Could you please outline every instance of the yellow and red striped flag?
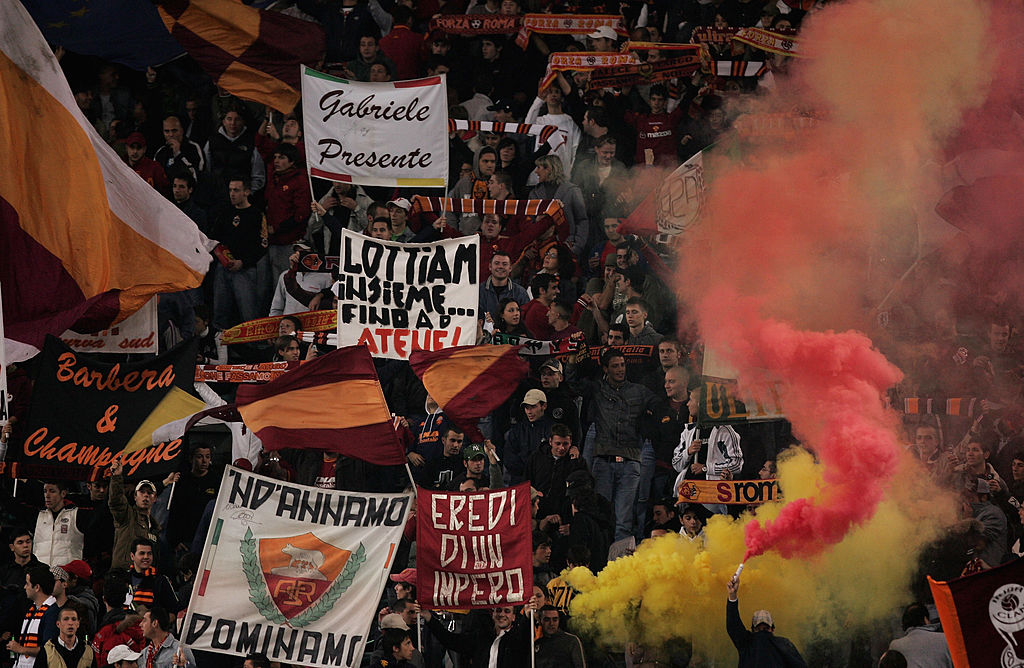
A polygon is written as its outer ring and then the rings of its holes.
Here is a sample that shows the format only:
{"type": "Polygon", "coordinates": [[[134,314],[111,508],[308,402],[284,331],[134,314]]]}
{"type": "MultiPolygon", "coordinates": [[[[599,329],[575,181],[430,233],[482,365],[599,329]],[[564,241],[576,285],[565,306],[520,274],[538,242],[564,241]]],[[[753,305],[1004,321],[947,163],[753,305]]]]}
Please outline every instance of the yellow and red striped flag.
{"type": "Polygon", "coordinates": [[[5,345],[8,363],[27,359],[39,351],[47,334],[58,335],[72,327],[84,331],[99,331],[131,314],[157,293],[177,291],[199,286],[209,264],[206,239],[193,222],[139,177],[105,143],[79,109],[59,66],[28,12],[15,0],[0,2],[0,128],[0,283],[4,292],[5,345]]]}
{"type": "Polygon", "coordinates": [[[264,385],[247,385],[239,387],[236,397],[236,407],[246,425],[258,436],[267,451],[288,448],[319,448],[363,460],[376,465],[400,465],[405,463],[405,453],[398,440],[370,353],[365,346],[350,346],[333,351],[301,366],[264,385]]]}
{"type": "Polygon", "coordinates": [[[160,0],[159,13],[170,33],[213,80],[219,86],[241,98],[262,103],[284,113],[292,112],[300,97],[300,65],[317,66],[325,53],[325,34],[317,24],[274,11],[262,10],[247,6],[236,0],[160,0]]]}
{"type": "Polygon", "coordinates": [[[429,394],[453,421],[467,431],[467,437],[479,443],[483,439],[476,425],[478,420],[488,415],[508,399],[529,372],[529,364],[518,355],[519,346],[507,345],[462,346],[434,351],[414,351],[410,357],[410,364],[414,372],[422,381],[429,394]]]}

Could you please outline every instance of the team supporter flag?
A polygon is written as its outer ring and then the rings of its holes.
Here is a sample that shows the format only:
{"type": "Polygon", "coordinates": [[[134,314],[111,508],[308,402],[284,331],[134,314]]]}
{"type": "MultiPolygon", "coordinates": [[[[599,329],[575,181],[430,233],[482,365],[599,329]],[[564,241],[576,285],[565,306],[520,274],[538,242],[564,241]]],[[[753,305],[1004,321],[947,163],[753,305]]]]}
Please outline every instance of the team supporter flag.
{"type": "Polygon", "coordinates": [[[17,477],[90,480],[117,455],[124,456],[126,476],[157,479],[176,467],[183,450],[181,440],[176,438],[153,445],[153,430],[161,424],[184,416],[204,406],[203,402],[190,394],[197,343],[195,339],[181,344],[159,357],[130,364],[105,362],[106,356],[92,356],[74,351],[57,338],[50,336],[39,358],[33,393],[27,416],[16,440],[9,446],[8,461],[13,462],[10,473],[17,477]]]}
{"type": "Polygon", "coordinates": [[[261,102],[285,114],[293,110],[300,97],[300,65],[317,63],[324,57],[325,37],[323,30],[316,24],[275,11],[262,10],[247,6],[236,0],[160,0],[160,15],[168,31],[181,44],[218,86],[241,98],[261,102]]]}
{"type": "Polygon", "coordinates": [[[976,668],[992,666],[1020,666],[1020,636],[1024,626],[1024,560],[1018,559],[1004,565],[946,582],[936,581],[929,576],[928,580],[955,668],[976,668]]]}
{"type": "Polygon", "coordinates": [[[303,126],[308,168],[311,176],[364,185],[400,187],[445,187],[448,169],[448,118],[445,76],[393,82],[361,82],[336,78],[306,67],[302,75],[303,126]]]}
{"type": "Polygon", "coordinates": [[[70,52],[94,56],[139,70],[144,70],[150,66],[158,66],[183,55],[183,48],[166,32],[154,3],[131,0],[91,0],[87,3],[77,0],[23,0],[24,5],[49,43],[62,46],[70,52]]]}
{"type": "Polygon", "coordinates": [[[526,482],[514,487],[480,492],[436,492],[420,488],[417,495],[417,601],[423,606],[433,608],[488,608],[525,603],[531,595],[533,587],[532,530],[530,507],[530,484],[526,482]]]}
{"type": "Polygon", "coordinates": [[[436,351],[415,351],[410,357],[411,368],[422,381],[429,394],[452,420],[467,430],[467,435],[471,440],[480,441],[482,436],[476,426],[478,420],[488,415],[508,399],[519,383],[529,373],[529,364],[518,355],[518,346],[505,345],[501,346],[463,346],[436,351]]]}
{"type": "Polygon", "coordinates": [[[135,312],[155,294],[198,287],[209,263],[205,237],[190,219],[131,170],[95,131],[79,109],[58,64],[28,13],[18,1],[0,3],[0,142],[0,248],[0,283],[4,291],[3,310],[8,363],[24,360],[38,352],[47,334],[59,335],[69,328],[85,332],[99,331],[135,312]]]}
{"type": "Polygon", "coordinates": [[[193,648],[240,656],[259,651],[272,661],[316,668],[358,668],[371,626],[413,503],[412,494],[353,493],[287,483],[229,466],[223,476],[183,628],[182,642],[193,648]]]}
{"type": "Polygon", "coordinates": [[[698,223],[703,210],[706,197],[703,160],[703,152],[698,152],[687,160],[656,186],[654,190],[639,204],[635,210],[624,222],[622,232],[647,236],[662,235],[670,237],[678,234],[698,223]]]}
{"type": "Polygon", "coordinates": [[[364,346],[351,346],[330,352],[264,385],[241,385],[237,391],[236,406],[245,423],[263,443],[267,451],[288,448],[319,448],[380,465],[402,465],[405,461],[404,451],[399,443],[371,356],[364,346]]]}

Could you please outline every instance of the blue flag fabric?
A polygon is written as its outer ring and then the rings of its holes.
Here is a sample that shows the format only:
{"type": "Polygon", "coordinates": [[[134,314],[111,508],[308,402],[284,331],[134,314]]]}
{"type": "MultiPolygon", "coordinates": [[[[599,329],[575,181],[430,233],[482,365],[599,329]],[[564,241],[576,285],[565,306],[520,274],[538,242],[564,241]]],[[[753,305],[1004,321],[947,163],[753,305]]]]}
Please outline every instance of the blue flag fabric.
{"type": "Polygon", "coordinates": [[[167,31],[158,13],[156,6],[147,0],[28,0],[21,0],[49,43],[79,54],[95,56],[139,70],[165,63],[184,54],[184,49],[167,31]]]}

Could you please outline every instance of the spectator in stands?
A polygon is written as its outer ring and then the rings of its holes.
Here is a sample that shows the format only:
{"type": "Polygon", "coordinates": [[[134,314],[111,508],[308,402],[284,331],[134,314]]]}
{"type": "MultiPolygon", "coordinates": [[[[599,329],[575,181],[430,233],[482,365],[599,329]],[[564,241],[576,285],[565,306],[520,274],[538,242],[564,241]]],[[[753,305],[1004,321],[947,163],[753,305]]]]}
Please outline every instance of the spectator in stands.
{"type": "Polygon", "coordinates": [[[989,481],[984,478],[967,478],[961,493],[962,502],[961,516],[966,519],[973,518],[981,523],[982,529],[981,542],[974,546],[974,555],[983,562],[983,568],[991,568],[1003,564],[1007,556],[1008,536],[1008,527],[1006,515],[990,501],[992,494],[989,481]]]}
{"type": "Polygon", "coordinates": [[[551,541],[547,534],[541,531],[533,531],[533,579],[535,587],[540,587],[543,591],[546,586],[553,576],[550,564],[552,549],[551,541]]]}
{"type": "Polygon", "coordinates": [[[511,259],[508,253],[498,249],[492,256],[490,264],[490,276],[480,287],[480,303],[479,310],[483,313],[492,313],[497,312],[499,302],[505,298],[510,298],[516,301],[520,307],[531,301],[525,289],[509,277],[511,269],[511,259]]]}
{"type": "Polygon", "coordinates": [[[116,575],[112,577],[107,577],[104,582],[103,599],[106,612],[98,624],[99,628],[92,640],[92,645],[97,661],[98,668],[103,668],[109,663],[117,663],[116,647],[120,646],[130,651],[142,649],[144,640],[140,626],[141,614],[134,612],[125,602],[129,594],[127,582],[116,575]]]}
{"type": "Polygon", "coordinates": [[[549,154],[560,159],[561,173],[567,175],[572,173],[576,152],[581,139],[581,130],[572,117],[564,109],[565,97],[570,86],[565,80],[561,73],[557,73],[555,83],[545,90],[538,93],[525,117],[525,124],[554,125],[566,133],[566,141],[549,154]],[[541,114],[542,108],[546,104],[546,113],[541,114]]]}
{"type": "Polygon", "coordinates": [[[588,239],[592,242],[601,238],[601,223],[607,210],[618,203],[623,191],[628,174],[626,166],[615,158],[618,143],[615,137],[604,134],[595,140],[592,154],[576,161],[573,173],[573,180],[580,188],[584,201],[589,223],[588,239]]]}
{"type": "Polygon", "coordinates": [[[571,504],[572,517],[569,526],[567,555],[575,550],[589,555],[589,561],[586,565],[592,572],[599,573],[607,563],[609,547],[612,541],[612,531],[606,528],[607,517],[602,517],[598,496],[590,486],[569,486],[567,491],[571,504]]]}
{"type": "Polygon", "coordinates": [[[275,345],[275,361],[296,362],[300,361],[301,357],[301,347],[297,338],[290,335],[285,335],[277,338],[275,345]]]}
{"type": "Polygon", "coordinates": [[[678,163],[677,146],[679,137],[677,129],[684,116],[685,108],[674,99],[670,105],[667,87],[662,84],[656,84],[650,87],[649,97],[650,111],[646,113],[627,111],[624,117],[625,123],[635,130],[637,139],[634,160],[636,165],[674,165],[678,163]]]}
{"type": "Polygon", "coordinates": [[[529,639],[531,631],[529,619],[526,615],[517,615],[513,606],[498,606],[491,611],[491,624],[476,631],[453,632],[444,627],[430,611],[421,611],[421,616],[426,620],[429,631],[447,648],[469,656],[473,666],[492,666],[496,668],[521,668],[529,663],[530,644],[529,639]]]}
{"type": "Polygon", "coordinates": [[[347,77],[360,81],[370,81],[370,70],[371,66],[378,63],[384,65],[388,72],[394,76],[396,69],[395,63],[386,55],[382,53],[378,43],[378,35],[374,32],[369,32],[359,37],[358,56],[345,64],[345,72],[347,77]]]}
{"type": "Polygon", "coordinates": [[[59,609],[52,594],[55,584],[54,576],[45,565],[38,565],[27,570],[23,587],[31,605],[26,612],[17,637],[6,642],[6,648],[13,656],[17,656],[15,668],[34,668],[43,646],[57,636],[57,617],[59,609]]]}
{"type": "MultiPolygon", "coordinates": [[[[487,198],[489,194],[488,183],[497,168],[497,151],[493,148],[485,146],[476,151],[474,158],[473,167],[469,173],[460,175],[459,179],[448,193],[450,197],[458,199],[468,198],[475,199],[487,198]]],[[[453,212],[446,215],[448,225],[459,230],[466,235],[476,233],[480,226],[480,217],[474,213],[463,213],[459,218],[453,212]]]]}
{"type": "Polygon", "coordinates": [[[395,65],[394,69],[397,80],[408,80],[418,78],[422,72],[420,59],[423,40],[423,35],[413,32],[413,12],[408,6],[397,4],[391,9],[392,25],[391,30],[380,40],[379,45],[380,49],[395,65]]]}
{"type": "Polygon", "coordinates": [[[738,609],[739,578],[734,576],[727,585],[728,597],[726,612],[726,625],[729,636],[739,653],[739,668],[752,668],[768,665],[782,665],[797,668],[806,668],[806,664],[796,647],[787,639],[774,633],[775,627],[771,613],[766,610],[759,610],[754,613],[750,631],[743,626],[738,609]]]}
{"type": "MultiPolygon", "coordinates": [[[[111,665],[115,668],[138,668],[138,660],[141,655],[140,652],[133,651],[128,645],[121,644],[112,648],[107,655],[111,665]]],[[[98,664],[100,668],[108,664],[98,664]]]]}
{"type": "Polygon", "coordinates": [[[298,151],[294,145],[281,143],[273,151],[273,169],[267,174],[266,197],[266,219],[269,245],[259,264],[260,286],[266,295],[264,302],[269,307],[271,294],[280,276],[291,268],[289,259],[293,252],[293,244],[305,236],[307,222],[311,212],[311,197],[308,179],[304,171],[298,168],[298,151]]]}
{"type": "Polygon", "coordinates": [[[125,140],[125,163],[152,187],[165,196],[170,192],[169,183],[163,167],[157,162],[145,156],[146,150],[146,140],[143,134],[139,132],[132,132],[125,140]]]}
{"type": "Polygon", "coordinates": [[[390,218],[391,236],[391,240],[405,243],[411,241],[415,235],[412,230],[407,227],[407,217],[412,208],[411,202],[405,198],[398,198],[387,203],[387,210],[390,218]]]}
{"type": "Polygon", "coordinates": [[[495,326],[495,331],[510,335],[530,337],[530,333],[522,323],[521,314],[521,310],[517,301],[510,297],[505,297],[499,303],[494,322],[495,326]]]}
{"type": "Polygon", "coordinates": [[[205,165],[202,149],[199,144],[185,136],[181,119],[176,115],[172,114],[165,117],[163,121],[163,133],[165,144],[156,150],[153,157],[156,162],[160,164],[167,174],[189,174],[193,180],[193,189],[195,180],[204,172],[205,165]]]}
{"type": "Polygon", "coordinates": [[[264,162],[256,148],[253,133],[248,131],[246,121],[242,113],[238,108],[233,107],[226,110],[221,119],[221,124],[216,133],[211,136],[204,148],[204,159],[213,192],[219,197],[229,188],[229,180],[247,177],[247,189],[251,192],[261,191],[266,183],[266,172],[264,162]]]}
{"type": "Polygon", "coordinates": [[[130,586],[132,594],[131,605],[138,612],[158,606],[175,613],[181,606],[168,578],[158,573],[154,565],[155,543],[147,538],[137,538],[132,541],[130,554],[131,566],[127,569],[126,580],[130,586]]]}
{"type": "Polygon", "coordinates": [[[705,544],[706,538],[704,532],[704,520],[705,514],[698,505],[691,504],[686,504],[682,509],[680,513],[680,528],[679,533],[692,542],[697,542],[702,549],[705,544]]]}
{"type": "Polygon", "coordinates": [[[585,668],[586,664],[582,644],[578,637],[560,629],[561,617],[559,609],[551,605],[544,605],[540,611],[540,622],[542,633],[540,637],[536,639],[536,665],[540,668],[585,668]]]}
{"type": "Polygon", "coordinates": [[[505,478],[511,486],[523,481],[531,454],[548,441],[553,423],[552,419],[546,415],[547,398],[542,391],[534,389],[526,392],[521,404],[526,419],[519,419],[505,435],[505,447],[502,454],[505,470],[505,478]]]}
{"type": "Polygon", "coordinates": [[[556,199],[561,201],[569,227],[569,236],[567,242],[575,254],[579,256],[586,252],[587,237],[589,232],[589,221],[582,193],[577,185],[568,180],[563,163],[558,155],[547,155],[536,158],[536,172],[539,183],[530,191],[530,199],[556,199]]]}
{"type": "Polygon", "coordinates": [[[380,656],[375,652],[371,658],[369,666],[373,668],[404,668],[414,666],[411,660],[416,650],[408,630],[390,628],[384,630],[379,646],[380,656]]]}
{"type": "Polygon", "coordinates": [[[570,457],[569,452],[573,444],[571,430],[565,425],[557,422],[551,426],[547,447],[542,444],[530,452],[526,465],[525,477],[542,495],[538,509],[538,516],[545,517],[561,513],[564,505],[568,476],[575,471],[587,469],[583,459],[570,457]]]}
{"type": "Polygon", "coordinates": [[[335,280],[331,271],[303,271],[304,267],[300,262],[303,253],[312,252],[312,246],[301,240],[291,245],[292,252],[288,259],[289,269],[278,276],[270,305],[269,315],[273,316],[310,311],[310,304],[315,296],[332,285],[335,280]]]}
{"type": "Polygon", "coordinates": [[[134,487],[134,505],[129,505],[125,496],[122,458],[118,455],[112,462],[109,470],[111,478],[108,503],[114,521],[115,533],[111,567],[115,569],[127,569],[131,564],[130,556],[133,541],[138,538],[145,538],[155,544],[161,531],[160,525],[151,515],[151,510],[157,495],[156,485],[147,480],[141,480],[134,487]]]}
{"type": "Polygon", "coordinates": [[[208,502],[216,498],[219,488],[220,476],[212,473],[213,450],[209,444],[199,441],[193,445],[189,455],[190,468],[176,482],[177,501],[170,512],[167,522],[167,542],[176,553],[188,551],[195,529],[198,525],[208,502]]]}
{"type": "Polygon", "coordinates": [[[462,454],[465,432],[449,422],[445,430],[442,441],[442,452],[441,457],[418,471],[420,473],[421,485],[430,489],[441,490],[448,489],[454,479],[462,474],[465,468],[463,464],[464,460],[462,454]]]}
{"type": "Polygon", "coordinates": [[[38,655],[35,662],[36,668],[94,668],[96,664],[93,650],[83,641],[79,640],[78,633],[80,625],[79,610],[74,606],[68,606],[60,609],[57,621],[58,637],[47,640],[38,655]]]}
{"type": "Polygon", "coordinates": [[[257,266],[267,251],[269,243],[269,234],[266,219],[260,209],[250,203],[251,192],[249,181],[243,178],[232,178],[227,187],[230,206],[221,211],[214,217],[211,231],[213,237],[219,240],[226,251],[218,256],[220,263],[215,267],[214,286],[214,327],[219,330],[225,330],[240,322],[254,319],[260,316],[258,293],[258,273],[257,266]]]}
{"type": "Polygon", "coordinates": [[[145,611],[140,625],[144,636],[148,642],[141,652],[139,663],[144,666],[156,668],[195,668],[197,664],[191,650],[176,639],[171,632],[173,628],[173,620],[168,611],[158,606],[145,611]],[[184,658],[184,662],[176,662],[175,656],[180,654],[184,658]]]}
{"type": "Polygon", "coordinates": [[[40,511],[37,517],[33,539],[33,552],[40,562],[55,565],[82,558],[85,539],[85,532],[88,528],[90,519],[87,513],[66,498],[68,489],[66,481],[50,481],[43,484],[44,509],[40,511]]]}
{"type": "Polygon", "coordinates": [[[904,611],[902,618],[903,637],[895,639],[889,644],[889,649],[899,651],[906,660],[906,665],[915,668],[952,668],[953,664],[948,645],[940,624],[930,622],[926,605],[919,603],[911,603],[904,611]]]}
{"type": "Polygon", "coordinates": [[[548,406],[547,412],[555,422],[563,424],[570,429],[571,441],[569,448],[569,457],[578,457],[580,452],[578,445],[582,442],[582,433],[579,416],[579,406],[582,402],[578,394],[571,390],[565,381],[565,366],[559,359],[551,358],[542,365],[539,371],[540,388],[545,394],[548,406]]]}
{"type": "Polygon", "coordinates": [[[176,206],[188,217],[205,233],[209,231],[206,210],[200,207],[193,198],[196,186],[196,179],[188,172],[174,173],[171,180],[171,190],[172,198],[176,206]]]}
{"type": "Polygon", "coordinates": [[[626,323],[629,327],[629,340],[632,345],[657,345],[664,337],[654,329],[648,319],[650,308],[646,301],[638,297],[631,297],[627,300],[624,313],[626,323]]]}
{"type": "MultiPolygon", "coordinates": [[[[743,468],[743,454],[740,444],[740,436],[731,425],[714,425],[705,440],[699,436],[700,430],[695,421],[698,414],[699,388],[690,391],[687,407],[691,421],[683,430],[680,441],[673,454],[672,463],[673,467],[679,474],[675,482],[674,492],[684,479],[728,480],[733,478],[743,468]]],[[[706,508],[712,512],[723,514],[728,513],[725,504],[705,504],[706,508]]]]}
{"type": "Polygon", "coordinates": [[[610,348],[601,353],[601,365],[604,375],[600,381],[591,384],[589,393],[590,411],[589,420],[595,423],[596,430],[593,472],[596,481],[595,492],[612,501],[615,511],[616,524],[614,541],[632,535],[634,528],[634,504],[640,480],[640,459],[641,447],[640,422],[646,411],[656,408],[656,397],[646,387],[626,380],[626,360],[621,351],[610,348]]]}
{"type": "Polygon", "coordinates": [[[1008,493],[1008,486],[999,475],[989,461],[992,449],[991,443],[987,439],[969,438],[963,453],[963,462],[955,455],[949,459],[951,466],[947,480],[954,488],[973,487],[973,481],[980,478],[986,480],[991,495],[1004,499],[1008,493]]]}
{"type": "Polygon", "coordinates": [[[614,29],[607,25],[603,25],[586,35],[591,45],[591,50],[598,52],[613,52],[617,50],[616,45],[618,37],[614,29]]]}
{"type": "Polygon", "coordinates": [[[552,304],[557,300],[560,293],[559,280],[556,275],[543,273],[534,275],[530,283],[530,289],[535,298],[522,307],[522,319],[527,329],[537,338],[544,340],[550,340],[554,332],[548,321],[548,312],[552,304]]]}

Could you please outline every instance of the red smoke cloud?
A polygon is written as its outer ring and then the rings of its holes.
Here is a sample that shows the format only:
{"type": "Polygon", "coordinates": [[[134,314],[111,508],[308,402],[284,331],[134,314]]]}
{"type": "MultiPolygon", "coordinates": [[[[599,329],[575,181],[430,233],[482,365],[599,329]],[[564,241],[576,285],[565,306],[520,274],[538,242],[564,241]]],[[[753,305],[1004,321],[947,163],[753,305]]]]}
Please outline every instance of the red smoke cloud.
{"type": "Polygon", "coordinates": [[[810,110],[823,121],[785,145],[739,145],[740,161],[713,157],[708,168],[711,192],[699,235],[683,250],[679,286],[694,311],[703,339],[739,371],[741,384],[752,391],[781,379],[781,403],[798,436],[823,463],[823,489],[812,499],[790,499],[774,522],[753,521],[746,526],[747,558],[775,549],[784,557],[809,557],[840,541],[852,527],[871,518],[897,472],[901,446],[896,417],[883,406],[883,395],[903,374],[877,350],[868,336],[848,328],[870,331],[874,321],[873,309],[919,259],[925,222],[934,221],[936,198],[948,189],[940,180],[945,144],[959,127],[964,113],[983,103],[992,76],[998,77],[988,5],[964,0],[864,0],[832,5],[810,19],[802,34],[801,50],[812,57],[793,68],[795,74],[753,111],[810,110]]]}

